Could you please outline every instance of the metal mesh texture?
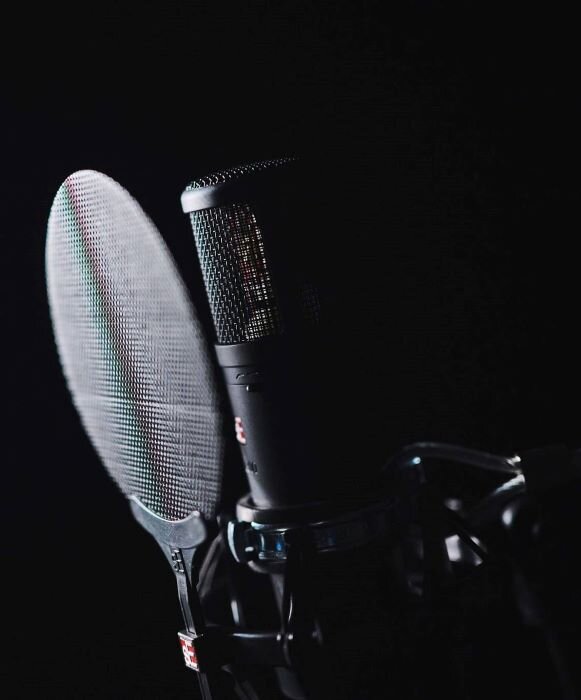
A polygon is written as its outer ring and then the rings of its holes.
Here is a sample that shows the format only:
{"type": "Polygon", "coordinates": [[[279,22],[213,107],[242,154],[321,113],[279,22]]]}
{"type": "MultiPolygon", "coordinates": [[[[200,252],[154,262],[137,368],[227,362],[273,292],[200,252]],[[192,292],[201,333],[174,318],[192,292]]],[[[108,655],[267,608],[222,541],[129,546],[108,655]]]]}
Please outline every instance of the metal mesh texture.
{"type": "MultiPolygon", "coordinates": [[[[320,319],[320,306],[317,288],[300,274],[305,259],[297,260],[296,249],[303,250],[300,245],[294,245],[294,256],[289,254],[288,246],[282,257],[287,269],[281,277],[281,252],[274,285],[272,263],[265,251],[264,211],[259,225],[254,206],[245,201],[244,190],[240,190],[240,200],[205,208],[197,208],[189,213],[218,344],[230,344],[251,341],[288,332],[299,323],[309,326],[317,325],[320,319]],[[285,294],[284,304],[279,296],[285,294]]],[[[185,191],[209,188],[241,180],[251,183],[256,175],[260,176],[253,184],[259,197],[269,196],[263,190],[266,183],[260,177],[277,177],[286,167],[298,163],[294,158],[281,158],[258,162],[217,172],[191,182],[185,191]]],[[[297,233],[288,222],[295,222],[300,229],[304,228],[305,220],[295,221],[287,209],[276,214],[279,218],[269,228],[274,228],[277,236],[288,235],[291,228],[294,242],[297,233]]],[[[297,182],[297,173],[293,172],[293,181],[297,182]]],[[[267,244],[272,245],[274,241],[270,237],[267,244]]],[[[280,237],[276,244],[281,245],[280,237]]]]}
{"type": "Polygon", "coordinates": [[[303,282],[299,290],[302,315],[305,321],[312,326],[316,326],[320,322],[321,316],[321,307],[318,289],[311,282],[303,282]]]}
{"type": "Polygon", "coordinates": [[[266,160],[235,167],[225,170],[219,171],[197,179],[193,181],[186,187],[186,191],[201,188],[213,186],[237,180],[248,175],[257,174],[265,170],[271,170],[275,168],[287,165],[295,161],[294,158],[287,157],[285,158],[266,160]]]}
{"type": "Polygon", "coordinates": [[[227,344],[243,342],[280,334],[283,329],[278,305],[266,259],[262,234],[250,206],[246,204],[231,204],[192,212],[190,218],[218,343],[227,344]]]}
{"type": "Polygon", "coordinates": [[[112,179],[93,171],[80,171],[70,176],[59,189],[49,217],[46,253],[47,288],[56,341],[67,383],[84,426],[103,463],[126,496],[134,495],[159,517],[171,521],[183,519],[196,510],[209,519],[215,514],[220,495],[224,451],[223,424],[218,387],[202,329],[193,311],[186,290],[159,233],[132,197],[112,179]]]}

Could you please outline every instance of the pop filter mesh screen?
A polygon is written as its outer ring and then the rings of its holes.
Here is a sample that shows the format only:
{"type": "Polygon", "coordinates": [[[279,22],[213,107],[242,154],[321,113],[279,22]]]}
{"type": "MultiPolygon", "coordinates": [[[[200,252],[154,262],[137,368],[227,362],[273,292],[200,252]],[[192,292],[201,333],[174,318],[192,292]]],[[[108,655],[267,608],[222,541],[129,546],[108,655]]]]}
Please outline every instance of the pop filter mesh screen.
{"type": "Polygon", "coordinates": [[[57,347],[68,386],[84,426],[103,463],[126,496],[134,495],[160,518],[172,521],[183,519],[196,510],[209,519],[216,514],[221,489],[224,443],[220,393],[203,332],[173,261],[158,231],[136,202],[118,183],[95,171],[79,171],[66,179],[55,197],[48,224],[46,259],[48,294],[57,347]]]}

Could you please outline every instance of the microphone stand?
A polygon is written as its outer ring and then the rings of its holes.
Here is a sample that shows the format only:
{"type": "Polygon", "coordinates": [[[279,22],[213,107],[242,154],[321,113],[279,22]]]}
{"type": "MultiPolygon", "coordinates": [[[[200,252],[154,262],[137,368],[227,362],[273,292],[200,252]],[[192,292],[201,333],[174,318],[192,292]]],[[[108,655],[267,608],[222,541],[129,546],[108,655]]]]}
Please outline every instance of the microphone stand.
{"type": "MultiPolygon", "coordinates": [[[[270,575],[278,599],[280,628],[247,630],[241,598],[234,613],[234,628],[205,624],[194,580],[181,570],[177,552],[165,547],[176,573],[180,600],[186,623],[186,640],[192,643],[204,700],[218,700],[207,673],[226,667],[233,677],[240,697],[255,700],[263,694],[252,689],[252,668],[287,669],[294,675],[273,674],[283,695],[294,700],[325,700],[329,697],[345,697],[340,679],[332,672],[334,643],[343,644],[343,630],[326,640],[325,624],[321,626],[320,605],[330,610],[323,586],[329,571],[341,572],[339,559],[329,568],[324,554],[369,547],[396,545],[406,527],[418,518],[421,530],[423,580],[418,619],[428,622],[439,605],[451,604],[442,613],[442,622],[456,610],[454,577],[446,551],[445,539],[453,532],[482,560],[497,561],[496,555],[488,550],[488,527],[492,522],[508,531],[508,546],[490,532],[500,565],[513,561],[518,603],[526,619],[544,629],[565,700],[579,700],[581,685],[576,677],[574,634],[581,618],[577,596],[578,582],[567,566],[580,524],[574,488],[564,492],[563,486],[579,483],[581,455],[567,453],[532,451],[513,458],[497,457],[424,442],[420,447],[406,449],[391,463],[396,481],[383,493],[398,494],[354,507],[312,505],[285,513],[260,511],[247,496],[239,501],[236,520],[228,521],[226,557],[231,554],[241,564],[270,575]],[[463,462],[513,476],[473,510],[472,519],[457,515],[444,504],[442,494],[426,480],[421,458],[463,462]],[[546,484],[545,479],[557,478],[557,483],[546,484]]],[[[463,692],[464,673],[453,653],[449,659],[445,649],[434,649],[436,666],[424,669],[439,682],[445,673],[450,693],[463,692]]],[[[338,588],[343,596],[343,583],[349,579],[351,596],[357,589],[357,570],[347,571],[338,588]]],[[[358,638],[353,639],[350,623],[346,623],[343,646],[358,645],[358,638]]],[[[194,551],[182,542],[181,557],[191,565],[194,551]]]]}

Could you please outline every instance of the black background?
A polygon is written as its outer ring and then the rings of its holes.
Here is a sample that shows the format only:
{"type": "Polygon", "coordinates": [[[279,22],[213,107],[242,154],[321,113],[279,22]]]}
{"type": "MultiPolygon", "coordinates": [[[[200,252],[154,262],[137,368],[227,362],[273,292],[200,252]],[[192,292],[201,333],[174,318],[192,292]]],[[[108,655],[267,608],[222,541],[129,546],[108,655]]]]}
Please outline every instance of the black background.
{"type": "Polygon", "coordinates": [[[579,340],[575,335],[580,297],[577,278],[579,107],[575,64],[579,59],[572,17],[524,11],[510,15],[488,3],[315,3],[297,2],[142,4],[133,11],[114,3],[26,11],[4,23],[1,106],[3,171],[1,319],[6,417],[2,423],[4,607],[9,697],[190,697],[193,677],[183,670],[174,635],[179,626],[173,579],[155,545],[133,523],[126,505],[94,455],[68,397],[53,344],[44,285],[44,235],[51,200],[63,179],[76,169],[93,168],[114,177],[135,196],[162,231],[196,300],[203,302],[190,232],[178,196],[191,178],[222,167],[290,153],[309,156],[316,165],[305,187],[322,193],[332,212],[318,247],[328,246],[338,299],[345,303],[343,352],[347,347],[349,398],[339,409],[338,437],[348,450],[375,465],[404,443],[419,439],[439,439],[506,453],[559,441],[578,447],[579,340]]]}

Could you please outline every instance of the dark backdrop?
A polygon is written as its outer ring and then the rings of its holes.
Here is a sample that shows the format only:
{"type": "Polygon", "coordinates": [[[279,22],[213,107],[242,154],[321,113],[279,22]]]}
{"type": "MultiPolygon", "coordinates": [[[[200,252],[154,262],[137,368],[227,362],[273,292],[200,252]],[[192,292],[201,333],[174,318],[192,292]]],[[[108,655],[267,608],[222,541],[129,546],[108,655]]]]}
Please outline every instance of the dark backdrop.
{"type": "Polygon", "coordinates": [[[132,522],[128,509],[88,444],[67,394],[53,344],[44,285],[44,235],[51,200],[63,179],[74,170],[91,167],[114,177],[138,199],[165,236],[196,301],[204,305],[190,232],[178,196],[190,178],[218,168],[288,153],[307,156],[315,163],[304,188],[321,191],[329,219],[319,227],[319,253],[327,248],[336,308],[345,308],[339,344],[349,364],[339,435],[350,458],[375,465],[399,446],[416,439],[440,439],[502,452],[560,442],[579,447],[578,290],[577,272],[579,107],[575,64],[578,59],[571,18],[527,11],[511,17],[489,3],[431,2],[385,3],[254,2],[233,4],[193,2],[182,5],[143,3],[133,12],[112,3],[24,12],[4,24],[2,108],[2,335],[5,418],[2,423],[4,607],[9,697],[189,697],[193,680],[183,669],[174,636],[179,623],[173,580],[153,542],[132,522]]]}

